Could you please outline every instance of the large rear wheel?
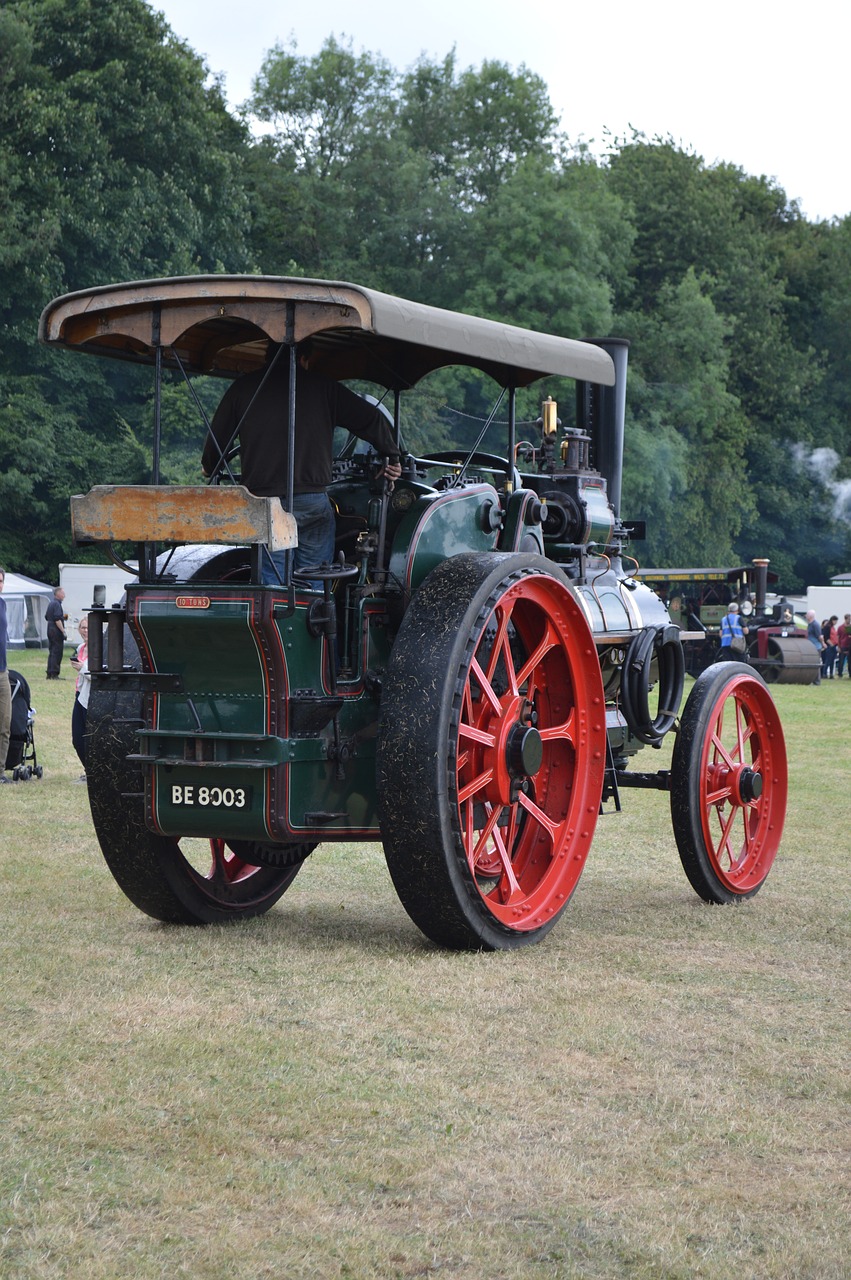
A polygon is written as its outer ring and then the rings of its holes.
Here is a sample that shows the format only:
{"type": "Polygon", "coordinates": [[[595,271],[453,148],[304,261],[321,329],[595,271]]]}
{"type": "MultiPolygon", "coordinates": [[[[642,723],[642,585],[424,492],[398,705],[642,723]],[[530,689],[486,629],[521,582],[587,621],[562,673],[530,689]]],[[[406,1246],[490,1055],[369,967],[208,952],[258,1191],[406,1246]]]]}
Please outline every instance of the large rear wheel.
{"type": "Polygon", "coordinates": [[[707,669],[697,679],[685,707],[673,753],[671,776],[671,807],[674,832],[684,870],[694,890],[709,903],[730,903],[751,897],[761,888],[772,866],[782,835],[787,799],[787,759],[783,733],[776,707],[763,680],[747,664],[728,662],[707,669]]]}
{"type": "Polygon", "coordinates": [[[443,562],[430,574],[412,601],[396,641],[383,685],[378,766],[378,788],[385,853],[392,879],[406,911],[425,934],[440,945],[462,949],[511,949],[538,941],[551,928],[568,903],[584,866],[599,813],[605,766],[605,709],[599,665],[591,632],[567,582],[556,567],[540,556],[490,554],[459,555],[443,562]]]}
{"type": "Polygon", "coordinates": [[[141,700],[138,694],[92,692],[88,713],[86,761],[89,796],[95,830],[107,865],[125,895],[143,912],[163,922],[186,924],[223,922],[261,914],[271,908],[291,884],[314,845],[264,846],[220,839],[182,841],[149,831],[143,816],[144,782],[140,768],[126,759],[136,746],[135,732],[141,725],[141,700]]]}

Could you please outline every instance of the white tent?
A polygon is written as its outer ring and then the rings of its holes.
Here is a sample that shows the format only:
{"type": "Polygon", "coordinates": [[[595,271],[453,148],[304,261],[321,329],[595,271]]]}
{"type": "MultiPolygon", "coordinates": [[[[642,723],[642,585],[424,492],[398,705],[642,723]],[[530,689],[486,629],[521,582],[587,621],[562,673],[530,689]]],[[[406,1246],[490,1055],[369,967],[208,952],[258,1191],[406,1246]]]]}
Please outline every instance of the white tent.
{"type": "Polygon", "coordinates": [[[3,597],[6,604],[9,649],[16,649],[47,646],[47,633],[45,617],[47,606],[53,595],[53,589],[50,585],[6,570],[3,597]]]}

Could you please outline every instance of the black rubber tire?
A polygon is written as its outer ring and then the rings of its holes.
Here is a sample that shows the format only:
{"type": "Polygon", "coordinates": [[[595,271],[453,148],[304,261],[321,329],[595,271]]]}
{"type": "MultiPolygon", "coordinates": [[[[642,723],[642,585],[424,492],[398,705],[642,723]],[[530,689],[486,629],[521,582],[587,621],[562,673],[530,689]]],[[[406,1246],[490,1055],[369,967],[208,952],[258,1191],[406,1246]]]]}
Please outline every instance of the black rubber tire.
{"type": "Polygon", "coordinates": [[[779,847],[785,817],[787,790],[787,760],[781,722],[763,678],[744,662],[726,661],[707,668],[696,680],[683,711],[672,757],[670,798],[673,829],[684,871],[695,892],[708,903],[723,904],[740,902],[754,896],[764,884],[779,847]],[[759,779],[759,795],[753,795],[755,773],[759,779]]]}
{"type": "Polygon", "coordinates": [[[179,840],[159,835],[147,829],[143,816],[144,784],[141,768],[126,759],[137,746],[135,732],[141,725],[141,696],[134,692],[104,692],[92,690],[87,716],[87,767],[88,793],[95,830],[105,861],[122,891],[139,909],[160,922],[189,925],[223,922],[260,915],[269,910],[289,887],[314,845],[299,845],[286,850],[287,866],[249,865],[229,848],[228,864],[240,873],[232,879],[223,874],[220,859],[212,859],[218,874],[202,876],[181,853],[179,840]]]}
{"type": "MultiPolygon", "coordinates": [[[[510,950],[536,943],[551,929],[567,905],[585,861],[598,814],[605,767],[605,710],[600,670],[591,632],[563,574],[551,561],[536,555],[486,553],[458,555],[440,563],[423,583],[406,612],[383,681],[377,765],[378,792],[385,857],[402,905],[424,934],[439,945],[454,949],[510,950]],[[521,603],[527,614],[509,614],[517,622],[512,639],[504,639],[516,676],[526,658],[520,631],[531,632],[544,617],[560,640],[552,646],[554,667],[545,656],[530,661],[539,705],[529,723],[541,724],[543,765],[533,766],[527,782],[537,818],[521,798],[470,798],[477,785],[470,784],[462,801],[459,778],[477,749],[469,713],[474,665],[496,624],[497,606],[525,591],[540,596],[521,603]],[[493,843],[503,846],[502,868],[483,873],[511,882],[516,871],[517,896],[496,901],[492,885],[483,885],[476,851],[485,845],[484,828],[494,831],[493,843]],[[551,818],[553,852],[541,851],[541,830],[551,818]],[[463,720],[466,749],[459,744],[463,720]],[[466,804],[467,831],[460,813],[466,804]]],[[[518,722],[494,709],[494,719],[505,731],[518,722]]],[[[494,777],[504,757],[490,744],[494,777]]],[[[480,692],[478,706],[490,700],[480,692]]]]}

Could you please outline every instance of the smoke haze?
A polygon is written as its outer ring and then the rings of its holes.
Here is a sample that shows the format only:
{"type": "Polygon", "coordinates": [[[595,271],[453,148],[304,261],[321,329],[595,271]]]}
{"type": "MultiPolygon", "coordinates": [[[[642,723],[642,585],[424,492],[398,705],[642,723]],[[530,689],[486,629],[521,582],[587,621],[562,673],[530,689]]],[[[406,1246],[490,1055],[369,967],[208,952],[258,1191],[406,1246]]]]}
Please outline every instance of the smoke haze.
{"type": "Polygon", "coordinates": [[[838,453],[830,447],[821,447],[813,449],[803,444],[797,444],[792,447],[792,452],[797,464],[811,473],[825,488],[833,499],[833,518],[851,524],[851,479],[836,480],[840,459],[838,453]]]}

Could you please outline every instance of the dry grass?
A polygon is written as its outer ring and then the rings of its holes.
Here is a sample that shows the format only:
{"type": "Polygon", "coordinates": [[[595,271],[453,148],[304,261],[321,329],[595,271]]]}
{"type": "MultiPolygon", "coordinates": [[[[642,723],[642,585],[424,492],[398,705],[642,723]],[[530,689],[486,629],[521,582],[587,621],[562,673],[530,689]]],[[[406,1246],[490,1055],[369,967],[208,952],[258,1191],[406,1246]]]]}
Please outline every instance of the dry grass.
{"type": "Polygon", "coordinates": [[[559,926],[541,946],[516,955],[450,955],[433,950],[402,913],[376,846],[324,846],[270,915],[234,929],[177,930],[150,922],[122,899],[99,856],[70,744],[71,683],[43,685],[41,655],[25,654],[19,663],[33,683],[37,744],[46,777],[0,793],[3,982],[0,1117],[0,1277],[111,1279],[115,1277],[451,1277],[460,1280],[536,1280],[540,1277],[844,1277],[848,1267],[847,983],[849,754],[843,742],[851,707],[851,682],[777,692],[794,766],[784,849],[762,894],[739,909],[706,908],[693,896],[679,867],[663,794],[627,793],[624,814],[603,819],[580,889],[559,926]]]}

